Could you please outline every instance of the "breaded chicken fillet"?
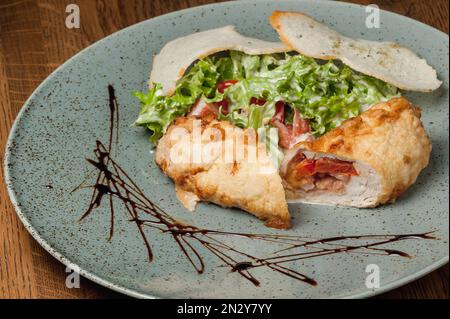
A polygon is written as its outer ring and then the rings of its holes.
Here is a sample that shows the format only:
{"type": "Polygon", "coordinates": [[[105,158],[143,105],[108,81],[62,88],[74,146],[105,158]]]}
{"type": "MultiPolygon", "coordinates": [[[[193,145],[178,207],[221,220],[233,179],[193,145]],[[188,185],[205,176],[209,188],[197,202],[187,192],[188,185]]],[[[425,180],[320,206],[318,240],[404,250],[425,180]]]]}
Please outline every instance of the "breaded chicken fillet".
{"type": "Polygon", "coordinates": [[[284,180],[288,200],[297,202],[362,207],[372,207],[389,202],[393,202],[413,184],[421,171],[428,165],[432,146],[420,119],[420,110],[404,98],[395,98],[385,102],[379,103],[360,115],[346,121],[341,125],[314,141],[302,142],[287,152],[280,172],[284,180]]]}
{"type": "Polygon", "coordinates": [[[242,138],[243,130],[226,121],[219,121],[209,117],[199,118],[190,116],[176,119],[158,143],[155,157],[157,165],[174,181],[178,198],[188,210],[194,210],[198,201],[209,201],[224,207],[237,207],[250,213],[265,221],[265,226],[284,229],[290,227],[290,217],[281,178],[277,170],[272,163],[266,151],[264,143],[252,143],[256,140],[255,135],[242,138]],[[238,150],[243,151],[246,156],[238,156],[238,150]],[[249,154],[257,154],[252,159],[249,154]]]}

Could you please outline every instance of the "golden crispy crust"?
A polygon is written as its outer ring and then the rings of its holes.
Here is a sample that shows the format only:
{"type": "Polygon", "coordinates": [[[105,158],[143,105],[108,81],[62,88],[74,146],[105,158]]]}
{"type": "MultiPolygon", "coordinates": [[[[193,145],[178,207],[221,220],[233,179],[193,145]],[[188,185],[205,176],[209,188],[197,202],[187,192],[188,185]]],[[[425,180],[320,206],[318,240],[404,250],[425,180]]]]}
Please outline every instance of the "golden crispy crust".
{"type": "MultiPolygon", "coordinates": [[[[206,163],[197,163],[189,162],[175,163],[169,155],[176,142],[171,140],[170,135],[175,128],[184,128],[192,136],[194,117],[183,117],[177,119],[169,128],[167,132],[159,142],[157,148],[155,160],[158,165],[176,184],[178,197],[187,208],[192,210],[196,200],[209,201],[225,207],[238,207],[264,220],[266,225],[270,227],[286,229],[290,227],[290,218],[281,179],[275,169],[269,173],[261,173],[260,169],[271,163],[265,151],[258,150],[258,161],[255,163],[244,160],[240,161],[225,162],[219,159],[206,163]]],[[[224,121],[219,121],[209,118],[202,118],[200,124],[202,135],[202,140],[208,141],[208,135],[205,130],[213,127],[219,129],[223,133],[226,128],[234,128],[231,123],[224,121]]]]}
{"type": "Polygon", "coordinates": [[[371,166],[380,176],[382,187],[382,191],[377,199],[379,204],[393,201],[414,183],[421,170],[428,165],[431,149],[431,144],[420,120],[420,109],[414,106],[404,98],[394,98],[387,102],[377,104],[359,116],[348,120],[338,127],[314,141],[301,143],[301,148],[315,152],[333,154],[340,157],[363,162],[371,166]]]}

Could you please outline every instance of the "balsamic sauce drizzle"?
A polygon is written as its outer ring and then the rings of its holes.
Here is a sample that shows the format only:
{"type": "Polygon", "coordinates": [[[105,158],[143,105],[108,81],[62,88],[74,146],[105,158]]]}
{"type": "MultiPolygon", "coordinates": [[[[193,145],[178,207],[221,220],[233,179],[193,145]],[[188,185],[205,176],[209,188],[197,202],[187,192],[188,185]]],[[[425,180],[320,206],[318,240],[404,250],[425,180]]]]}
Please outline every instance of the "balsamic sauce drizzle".
{"type": "Polygon", "coordinates": [[[154,256],[151,244],[147,236],[146,230],[158,231],[171,237],[175,242],[187,260],[200,275],[206,268],[203,257],[205,250],[218,258],[230,271],[235,272],[257,286],[261,284],[254,276],[250,270],[261,267],[273,270],[278,273],[314,286],[318,283],[312,278],[298,271],[298,266],[292,262],[328,255],[344,253],[353,253],[383,255],[396,255],[401,257],[412,258],[405,252],[380,246],[404,240],[421,239],[436,239],[431,232],[413,234],[375,235],[363,235],[343,236],[318,239],[314,239],[297,236],[278,234],[257,234],[230,232],[208,229],[202,229],[192,225],[187,225],[175,219],[148,198],[140,188],[111,156],[113,140],[117,146],[119,136],[118,132],[119,124],[119,108],[113,87],[109,84],[108,88],[109,96],[110,122],[108,144],[104,145],[100,140],[96,140],[96,147],[94,151],[94,159],[86,159],[94,168],[97,173],[94,185],[83,186],[84,181],[77,189],[87,186],[93,190],[88,207],[80,218],[80,222],[88,217],[94,210],[102,205],[106,200],[109,204],[110,217],[109,240],[114,236],[115,203],[120,202],[126,210],[127,216],[130,222],[134,223],[145,246],[149,263],[153,260],[154,256]],[[258,257],[245,250],[228,244],[225,239],[230,237],[239,238],[262,242],[266,245],[273,245],[286,247],[273,252],[267,257],[258,257]]]}

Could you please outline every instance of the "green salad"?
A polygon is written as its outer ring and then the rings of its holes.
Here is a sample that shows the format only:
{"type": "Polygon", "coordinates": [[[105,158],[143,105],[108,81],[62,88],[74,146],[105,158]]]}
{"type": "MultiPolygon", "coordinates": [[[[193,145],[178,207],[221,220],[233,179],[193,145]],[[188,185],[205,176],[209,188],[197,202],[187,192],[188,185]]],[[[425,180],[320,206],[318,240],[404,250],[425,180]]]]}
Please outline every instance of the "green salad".
{"type": "Polygon", "coordinates": [[[292,124],[295,108],[299,111],[303,119],[308,120],[312,135],[319,136],[338,126],[346,119],[356,116],[366,107],[399,95],[397,88],[375,78],[357,73],[344,65],[338,65],[331,61],[320,63],[313,59],[302,55],[278,54],[254,56],[231,50],[228,54],[209,57],[198,61],[177,83],[175,94],[164,97],[160,83],[154,83],[153,88],[146,93],[138,92],[133,93],[141,103],[141,110],[135,124],[149,129],[152,133],[150,140],[155,143],[164,133],[171,122],[178,117],[187,115],[195,103],[201,99],[207,103],[219,106],[219,119],[229,121],[242,128],[266,128],[271,126],[271,120],[275,115],[277,102],[284,101],[285,108],[283,120],[286,125],[292,124]],[[220,103],[226,100],[226,104],[220,103]]]}

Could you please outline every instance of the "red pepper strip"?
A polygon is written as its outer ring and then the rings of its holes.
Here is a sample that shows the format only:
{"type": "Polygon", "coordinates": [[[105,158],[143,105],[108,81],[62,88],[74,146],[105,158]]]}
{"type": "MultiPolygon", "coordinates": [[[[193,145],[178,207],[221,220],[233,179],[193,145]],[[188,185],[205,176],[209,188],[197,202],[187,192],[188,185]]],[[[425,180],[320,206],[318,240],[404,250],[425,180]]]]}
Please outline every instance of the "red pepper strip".
{"type": "Polygon", "coordinates": [[[224,100],[217,102],[216,102],[213,104],[219,108],[221,107],[221,110],[222,114],[227,115],[229,112],[229,104],[228,100],[224,99],[224,100]]]}
{"type": "Polygon", "coordinates": [[[309,175],[313,175],[315,174],[316,166],[316,161],[312,159],[304,159],[296,165],[296,170],[297,174],[302,176],[309,175]]]}
{"type": "Polygon", "coordinates": [[[236,84],[239,81],[235,80],[228,80],[220,82],[217,85],[217,89],[219,92],[220,93],[224,93],[225,89],[232,85],[236,84]]]}
{"type": "Polygon", "coordinates": [[[260,99],[253,97],[252,97],[250,101],[250,104],[262,106],[263,105],[266,103],[266,100],[261,98],[262,99],[260,99]]]}
{"type": "Polygon", "coordinates": [[[356,170],[351,162],[343,161],[335,159],[327,158],[320,158],[316,160],[316,164],[315,171],[318,173],[336,173],[355,176],[358,175],[358,174],[356,170]]]}

